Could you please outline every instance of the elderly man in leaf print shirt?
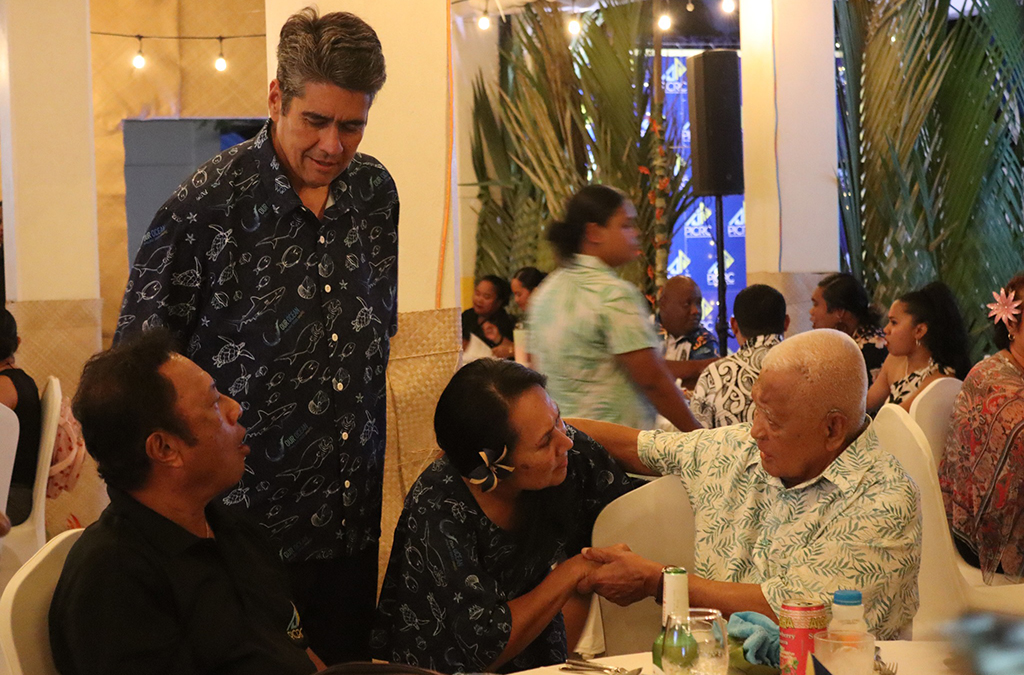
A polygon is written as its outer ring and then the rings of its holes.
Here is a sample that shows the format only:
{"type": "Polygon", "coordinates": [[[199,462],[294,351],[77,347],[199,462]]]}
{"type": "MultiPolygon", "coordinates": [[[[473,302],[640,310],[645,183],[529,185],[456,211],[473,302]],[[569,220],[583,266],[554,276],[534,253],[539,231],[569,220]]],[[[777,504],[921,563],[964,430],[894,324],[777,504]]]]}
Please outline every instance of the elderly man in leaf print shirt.
{"type": "MultiPolygon", "coordinates": [[[[612,424],[581,420],[570,422],[605,446],[619,462],[634,472],[679,475],[688,492],[696,519],[695,566],[689,583],[690,605],[720,608],[725,614],[752,609],[775,619],[783,602],[800,597],[830,603],[833,591],[849,587],[863,591],[867,626],[880,639],[894,639],[911,621],[918,606],[917,581],[922,548],[918,490],[893,457],[882,449],[865,413],[866,372],[860,350],[848,335],[824,328],[799,335],[783,342],[767,355],[753,393],[756,408],[753,423],[687,433],[643,432],[612,424]]],[[[587,557],[606,564],[586,578],[579,590],[593,590],[622,605],[659,593],[661,565],[618,547],[586,550],[587,557]]]]}

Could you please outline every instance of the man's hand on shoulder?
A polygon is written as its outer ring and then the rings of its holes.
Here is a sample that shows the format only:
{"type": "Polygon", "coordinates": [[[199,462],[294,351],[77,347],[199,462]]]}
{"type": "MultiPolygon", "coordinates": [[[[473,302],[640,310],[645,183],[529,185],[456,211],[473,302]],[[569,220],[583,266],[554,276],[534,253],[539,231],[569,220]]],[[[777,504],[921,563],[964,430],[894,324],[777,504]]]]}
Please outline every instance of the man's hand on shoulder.
{"type": "Polygon", "coordinates": [[[593,562],[602,563],[600,567],[592,571],[579,583],[577,590],[582,593],[594,592],[619,605],[626,606],[647,597],[653,597],[657,595],[663,565],[633,553],[624,543],[604,548],[587,548],[582,551],[583,557],[593,562]]]}

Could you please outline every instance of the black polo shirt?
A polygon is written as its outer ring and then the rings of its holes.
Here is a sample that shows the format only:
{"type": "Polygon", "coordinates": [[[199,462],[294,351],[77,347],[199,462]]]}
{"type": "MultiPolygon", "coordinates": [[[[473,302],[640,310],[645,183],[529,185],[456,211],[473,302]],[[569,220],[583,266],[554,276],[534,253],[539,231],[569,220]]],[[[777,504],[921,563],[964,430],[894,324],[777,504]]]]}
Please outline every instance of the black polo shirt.
{"type": "Polygon", "coordinates": [[[55,591],[49,614],[49,629],[54,661],[62,675],[131,673],[277,675],[314,673],[315,669],[305,652],[305,642],[281,563],[256,529],[233,516],[217,502],[205,510],[215,539],[200,539],[117,489],[108,488],[111,502],[98,521],[86,530],[70,552],[55,591]]]}

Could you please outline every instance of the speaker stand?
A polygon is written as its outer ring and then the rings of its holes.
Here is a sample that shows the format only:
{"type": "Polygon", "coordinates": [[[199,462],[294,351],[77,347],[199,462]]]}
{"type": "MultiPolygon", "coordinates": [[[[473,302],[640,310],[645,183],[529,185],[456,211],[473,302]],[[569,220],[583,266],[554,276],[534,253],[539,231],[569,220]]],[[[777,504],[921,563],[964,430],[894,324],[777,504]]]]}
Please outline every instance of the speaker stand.
{"type": "Polygon", "coordinates": [[[727,354],[728,346],[728,324],[727,317],[725,246],[723,204],[723,197],[719,194],[715,194],[716,244],[718,280],[718,310],[716,324],[716,331],[718,336],[720,353],[723,357],[727,354]]]}

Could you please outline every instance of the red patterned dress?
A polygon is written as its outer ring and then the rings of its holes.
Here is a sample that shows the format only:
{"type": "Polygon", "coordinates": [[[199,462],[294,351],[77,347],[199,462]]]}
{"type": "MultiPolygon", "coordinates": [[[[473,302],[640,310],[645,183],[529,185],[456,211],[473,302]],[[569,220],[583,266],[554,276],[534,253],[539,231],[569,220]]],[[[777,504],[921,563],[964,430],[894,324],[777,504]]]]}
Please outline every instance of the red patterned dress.
{"type": "Polygon", "coordinates": [[[1003,351],[975,365],[969,373],[955,404],[940,472],[940,482],[948,521],[958,547],[964,555],[974,552],[986,583],[991,583],[994,573],[1001,571],[1018,583],[1024,571],[1024,397],[1024,373],[1008,353],[1003,351]]]}

